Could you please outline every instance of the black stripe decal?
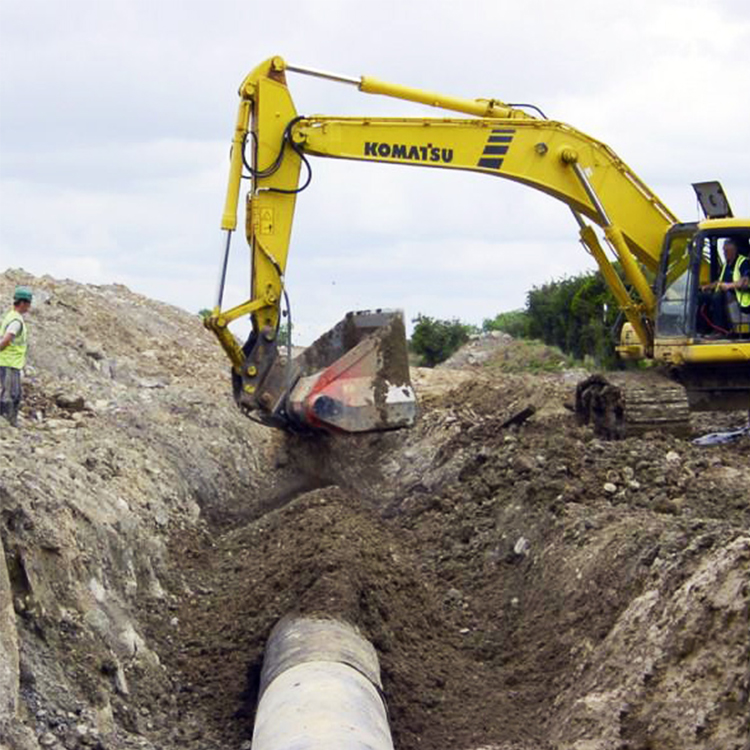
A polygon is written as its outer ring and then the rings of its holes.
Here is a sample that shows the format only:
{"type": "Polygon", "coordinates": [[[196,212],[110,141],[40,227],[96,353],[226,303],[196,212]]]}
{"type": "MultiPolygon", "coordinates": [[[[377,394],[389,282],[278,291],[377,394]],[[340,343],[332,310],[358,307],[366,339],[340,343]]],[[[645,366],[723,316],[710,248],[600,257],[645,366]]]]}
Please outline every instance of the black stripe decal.
{"type": "Polygon", "coordinates": [[[508,133],[512,134],[515,133],[515,129],[493,129],[491,132],[494,134],[499,134],[508,133]]]}
{"type": "Polygon", "coordinates": [[[488,139],[488,143],[509,143],[513,141],[513,136],[509,135],[491,135],[488,139]]]}
{"type": "Polygon", "coordinates": [[[484,148],[483,155],[503,155],[507,154],[508,146],[493,146],[489,145],[484,148]]]}
{"type": "Polygon", "coordinates": [[[478,166],[481,167],[493,169],[500,169],[503,162],[503,158],[481,158],[478,163],[478,166]]]}

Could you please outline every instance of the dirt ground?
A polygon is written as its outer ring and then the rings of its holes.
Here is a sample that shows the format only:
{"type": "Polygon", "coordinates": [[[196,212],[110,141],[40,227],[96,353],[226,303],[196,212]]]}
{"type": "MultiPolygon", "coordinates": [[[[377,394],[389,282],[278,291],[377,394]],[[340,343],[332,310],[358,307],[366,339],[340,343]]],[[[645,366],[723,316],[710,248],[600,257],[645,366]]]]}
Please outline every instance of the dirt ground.
{"type": "MultiPolygon", "coordinates": [[[[27,465],[21,478],[0,474],[1,529],[11,584],[20,652],[18,723],[28,730],[27,747],[175,748],[248,750],[265,639],[279,618],[291,612],[341,617],[358,626],[377,648],[396,749],[475,750],[749,750],[750,723],[750,438],[712,449],[660,433],[606,443],[575,422],[569,407],[579,372],[506,373],[474,363],[466,369],[413,370],[412,377],[421,402],[421,417],[413,430],[348,438],[283,436],[253,425],[231,409],[223,361],[209,352],[197,320],[173,312],[181,337],[195,337],[204,366],[199,374],[153,362],[145,374],[136,355],[123,385],[89,364],[75,374],[89,402],[109,400],[65,431],[56,421],[74,421],[55,394],[59,387],[36,362],[23,432],[0,439],[0,460],[33,443],[45,459],[27,465]],[[521,425],[508,425],[508,419],[529,405],[535,413],[521,425]],[[44,523],[45,514],[60,518],[58,539],[44,523]],[[216,379],[208,398],[199,399],[206,378],[216,379]],[[157,389],[142,384],[169,375],[169,384],[157,389]],[[132,631],[135,650],[122,647],[123,633],[132,631]]],[[[696,418],[695,433],[739,423],[744,415],[696,418]]],[[[154,331],[148,348],[166,351],[176,329],[154,331]]],[[[104,292],[76,285],[80,308],[104,292]]],[[[123,290],[120,316],[126,330],[133,301],[123,290]]],[[[64,316],[58,335],[62,341],[76,321],[64,316]]],[[[51,297],[67,290],[49,281],[51,297]]]]}
{"type": "MultiPolygon", "coordinates": [[[[263,645],[273,624],[287,611],[339,616],[359,626],[379,651],[396,748],[417,748],[698,747],[744,748],[747,735],[749,506],[735,491],[717,491],[724,478],[748,477],[748,441],[708,453],[666,436],[606,445],[595,440],[561,410],[515,431],[499,428],[519,381],[497,381],[436,395],[415,436],[387,436],[381,450],[387,462],[413,449],[428,451],[430,463],[444,469],[443,481],[382,486],[376,469],[357,487],[361,472],[337,477],[329,454],[330,486],[302,495],[250,525],[205,538],[184,574],[206,593],[187,599],[182,609],[177,668],[230,743],[249,735],[263,645]],[[680,604],[699,578],[705,587],[739,587],[729,612],[717,611],[709,591],[680,604]],[[449,437],[441,431],[438,450],[428,434],[436,416],[463,424],[449,437]],[[639,621],[642,600],[656,599],[651,620],[639,621]],[[650,631],[660,625],[666,631],[655,638],[650,631]]],[[[553,399],[567,390],[557,378],[540,378],[530,384],[553,399]]],[[[352,445],[327,445],[330,454],[342,450],[350,466],[352,445]]],[[[294,441],[290,454],[321,449],[294,441]]],[[[383,438],[365,438],[368,456],[383,438]]]]}

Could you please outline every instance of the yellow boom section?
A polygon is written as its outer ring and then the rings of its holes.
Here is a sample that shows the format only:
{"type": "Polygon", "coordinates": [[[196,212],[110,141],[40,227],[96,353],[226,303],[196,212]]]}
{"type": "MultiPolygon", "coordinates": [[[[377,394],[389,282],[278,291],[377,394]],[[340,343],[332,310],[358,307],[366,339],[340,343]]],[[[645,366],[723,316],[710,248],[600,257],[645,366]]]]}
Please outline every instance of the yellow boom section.
{"type": "Polygon", "coordinates": [[[243,81],[239,90],[240,102],[232,145],[230,170],[221,227],[227,236],[224,261],[215,308],[204,324],[215,333],[232,362],[235,372],[239,373],[243,365],[244,354],[228,328],[229,323],[248,314],[252,317],[254,330],[273,341],[280,317],[280,306],[300,169],[300,157],[285,137],[288,127],[296,119],[296,111],[286,84],[283,61],[279,58],[271,58],[255,68],[243,81]],[[246,233],[252,256],[251,299],[229,310],[221,310],[221,305],[231,236],[237,226],[237,216],[242,176],[251,179],[251,188],[246,200],[246,233]],[[243,175],[243,168],[251,169],[250,175],[243,175]]]}
{"type": "Polygon", "coordinates": [[[557,198],[604,228],[606,224],[570,165],[580,165],[613,225],[620,228],[631,251],[649,270],[656,270],[666,230],[677,218],[609,147],[564,124],[547,120],[500,118],[496,119],[338,118],[316,116],[304,119],[294,128],[294,136],[303,146],[306,154],[373,162],[474,171],[518,181],[557,198]]]}

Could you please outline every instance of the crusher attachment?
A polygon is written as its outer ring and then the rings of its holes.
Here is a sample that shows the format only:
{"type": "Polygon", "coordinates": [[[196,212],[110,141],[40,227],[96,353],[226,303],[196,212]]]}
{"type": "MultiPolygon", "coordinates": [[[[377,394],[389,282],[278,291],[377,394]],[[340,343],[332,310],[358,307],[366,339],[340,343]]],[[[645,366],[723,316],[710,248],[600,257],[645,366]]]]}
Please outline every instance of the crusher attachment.
{"type": "Polygon", "coordinates": [[[375,311],[352,312],[294,359],[277,344],[275,334],[263,331],[252,336],[243,350],[246,355],[241,374],[234,373],[234,390],[237,403],[255,420],[271,426],[300,431],[320,431],[353,433],[388,430],[412,426],[416,417],[416,399],[410,380],[405,329],[401,311],[375,311]]]}

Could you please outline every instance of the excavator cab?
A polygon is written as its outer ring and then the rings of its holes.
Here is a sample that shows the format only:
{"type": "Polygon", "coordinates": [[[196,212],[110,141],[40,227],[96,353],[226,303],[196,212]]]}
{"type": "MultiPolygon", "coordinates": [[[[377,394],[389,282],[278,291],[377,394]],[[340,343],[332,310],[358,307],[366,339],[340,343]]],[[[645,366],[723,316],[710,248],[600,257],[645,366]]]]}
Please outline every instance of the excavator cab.
{"type": "Polygon", "coordinates": [[[654,342],[654,359],[669,366],[674,376],[684,387],[691,411],[746,410],[750,405],[750,371],[746,351],[747,343],[750,338],[750,315],[740,307],[737,293],[733,290],[721,291],[714,288],[721,279],[725,261],[723,245],[730,240],[738,247],[739,254],[746,257],[750,250],[750,225],[747,220],[726,217],[691,223],[673,225],[666,234],[655,289],[657,302],[654,342]]]}
{"type": "Polygon", "coordinates": [[[750,257],[750,227],[735,218],[707,220],[703,222],[674,225],[666,234],[656,286],[658,305],[656,320],[656,339],[682,338],[701,341],[746,338],[750,335],[750,313],[740,305],[736,294],[730,291],[713,298],[714,292],[709,288],[720,279],[725,262],[723,248],[725,242],[732,242],[737,246],[739,255],[745,258],[750,257]]]}
{"type": "Polygon", "coordinates": [[[698,227],[696,222],[675,225],[666,233],[656,285],[657,310],[656,321],[656,338],[683,338],[694,335],[695,302],[697,289],[696,276],[700,274],[700,267],[696,268],[692,251],[692,242],[698,227]]]}
{"type": "MultiPolygon", "coordinates": [[[[706,292],[702,296],[699,290],[696,320],[697,335],[710,336],[717,338],[737,339],[748,338],[750,331],[750,307],[747,303],[747,295],[729,290],[721,296],[721,304],[714,305],[714,315],[705,300],[706,292]]],[[[750,256],[750,228],[733,226],[698,231],[693,241],[693,253],[702,268],[709,270],[708,284],[721,280],[726,261],[724,247],[730,243],[734,245],[738,258],[736,263],[741,263],[750,256]]],[[[707,285],[702,282],[701,290],[707,285]]]]}

